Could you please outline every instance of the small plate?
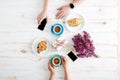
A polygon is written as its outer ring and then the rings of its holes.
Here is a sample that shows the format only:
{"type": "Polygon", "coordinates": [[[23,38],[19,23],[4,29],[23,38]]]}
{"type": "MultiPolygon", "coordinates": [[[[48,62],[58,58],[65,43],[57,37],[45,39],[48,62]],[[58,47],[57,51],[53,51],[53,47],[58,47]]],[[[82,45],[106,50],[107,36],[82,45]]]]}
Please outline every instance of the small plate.
{"type": "Polygon", "coordinates": [[[81,15],[76,13],[71,13],[73,14],[68,15],[65,21],[66,28],[70,31],[73,32],[77,31],[83,28],[84,24],[84,19],[81,15]],[[68,24],[68,20],[73,19],[74,18],[79,18],[83,20],[83,23],[82,23],[76,27],[73,27],[68,24]]]}
{"type": "Polygon", "coordinates": [[[62,65],[62,59],[60,55],[54,54],[56,55],[51,56],[50,60],[51,64],[52,64],[56,67],[58,67],[62,65]],[[59,63],[57,64],[54,63],[54,59],[56,58],[59,59],[59,63]]]}
{"type": "Polygon", "coordinates": [[[64,29],[63,25],[59,23],[56,23],[52,25],[51,29],[51,33],[56,36],[61,36],[63,34],[64,30],[64,29]],[[60,32],[56,33],[54,30],[56,26],[59,26],[60,28],[60,32]]]}
{"type": "Polygon", "coordinates": [[[50,45],[49,41],[45,38],[38,38],[34,40],[32,45],[32,49],[34,53],[38,56],[41,56],[47,54],[48,50],[49,52],[50,45]],[[44,39],[47,43],[47,47],[46,50],[45,50],[40,53],[38,53],[37,49],[39,42],[44,41],[44,39]]]}

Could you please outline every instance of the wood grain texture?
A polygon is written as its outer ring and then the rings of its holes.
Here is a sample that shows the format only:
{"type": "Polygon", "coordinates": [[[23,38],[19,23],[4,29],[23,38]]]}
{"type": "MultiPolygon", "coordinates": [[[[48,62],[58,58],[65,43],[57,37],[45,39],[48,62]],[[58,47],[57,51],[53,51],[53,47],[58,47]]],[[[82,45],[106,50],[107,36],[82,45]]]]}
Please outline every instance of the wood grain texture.
{"type": "MultiPolygon", "coordinates": [[[[50,42],[51,42],[57,38],[51,34],[49,30],[50,27],[52,23],[59,22],[65,22],[62,20],[57,20],[55,19],[55,15],[57,11],[56,9],[60,6],[70,3],[73,0],[50,0],[50,4],[48,16],[49,18],[49,22],[44,32],[37,30],[37,23],[36,19],[38,14],[42,9],[43,3],[44,0],[0,0],[0,80],[48,80],[49,76],[49,72],[47,66],[50,55],[57,53],[64,55],[71,49],[72,45],[72,44],[67,45],[68,49],[62,49],[64,50],[58,52],[53,49],[49,51],[48,55],[41,57],[37,57],[33,52],[31,46],[34,39],[43,35],[41,34],[45,34],[45,36],[49,37],[50,42]]],[[[118,25],[118,16],[120,20],[120,18],[118,11],[118,0],[84,0],[84,2],[79,5],[79,7],[74,9],[73,12],[79,13],[83,16],[85,20],[85,24],[83,30],[85,30],[89,32],[90,33],[93,40],[96,48],[95,52],[101,57],[97,59],[95,58],[91,58],[79,59],[75,62],[73,63],[70,59],[69,61],[69,65],[71,77],[71,80],[119,80],[120,70],[119,66],[120,64],[120,57],[119,53],[120,53],[119,49],[120,47],[119,43],[120,41],[119,37],[120,35],[119,31],[120,29],[118,25]]],[[[64,80],[64,76],[63,69],[62,67],[56,69],[56,71],[55,80],[64,80]]],[[[74,35],[80,32],[81,32],[81,30],[75,33],[71,33],[66,29],[64,38],[65,37],[70,43],[70,40],[73,36],[74,35]]]]}

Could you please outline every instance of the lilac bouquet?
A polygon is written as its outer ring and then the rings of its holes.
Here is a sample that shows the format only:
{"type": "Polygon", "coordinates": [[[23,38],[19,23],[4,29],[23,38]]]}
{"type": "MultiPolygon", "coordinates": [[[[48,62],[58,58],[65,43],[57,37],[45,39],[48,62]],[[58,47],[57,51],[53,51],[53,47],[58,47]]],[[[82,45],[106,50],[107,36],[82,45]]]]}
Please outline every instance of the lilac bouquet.
{"type": "Polygon", "coordinates": [[[93,41],[89,38],[91,38],[89,34],[85,31],[83,31],[83,35],[79,34],[76,35],[72,38],[74,45],[73,47],[75,48],[76,52],[78,52],[77,56],[81,58],[88,57],[93,57],[91,56],[98,57],[95,53],[94,50],[95,52],[95,46],[94,48],[93,41]]]}

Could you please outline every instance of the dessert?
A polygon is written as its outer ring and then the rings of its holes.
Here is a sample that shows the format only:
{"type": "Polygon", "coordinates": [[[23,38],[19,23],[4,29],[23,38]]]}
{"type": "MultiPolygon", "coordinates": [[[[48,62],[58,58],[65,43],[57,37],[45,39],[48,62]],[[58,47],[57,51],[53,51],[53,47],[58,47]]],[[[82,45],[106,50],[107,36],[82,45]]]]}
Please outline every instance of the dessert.
{"type": "Polygon", "coordinates": [[[46,50],[47,46],[47,42],[45,40],[40,42],[39,41],[37,49],[38,53],[40,53],[45,50],[46,50]]]}
{"type": "Polygon", "coordinates": [[[76,27],[82,23],[83,23],[83,20],[80,18],[75,18],[71,19],[67,21],[70,26],[75,27],[76,27]]]}

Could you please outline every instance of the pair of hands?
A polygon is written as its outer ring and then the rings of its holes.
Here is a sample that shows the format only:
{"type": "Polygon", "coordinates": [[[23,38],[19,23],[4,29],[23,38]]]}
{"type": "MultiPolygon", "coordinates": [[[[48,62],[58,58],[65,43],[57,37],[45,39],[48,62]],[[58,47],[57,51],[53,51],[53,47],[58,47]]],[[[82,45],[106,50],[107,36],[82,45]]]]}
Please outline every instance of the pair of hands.
{"type": "MultiPolygon", "coordinates": [[[[62,65],[65,70],[66,70],[68,66],[66,57],[62,56],[62,65]]],[[[51,74],[55,74],[55,68],[49,61],[48,66],[48,68],[51,73],[51,74]]]]}
{"type": "MultiPolygon", "coordinates": [[[[59,19],[64,17],[68,15],[71,9],[69,6],[70,5],[67,5],[63,6],[57,9],[58,11],[56,15],[56,18],[59,19]]],[[[39,25],[41,23],[43,19],[47,17],[47,12],[48,11],[44,10],[38,15],[37,20],[39,25]]]]}

